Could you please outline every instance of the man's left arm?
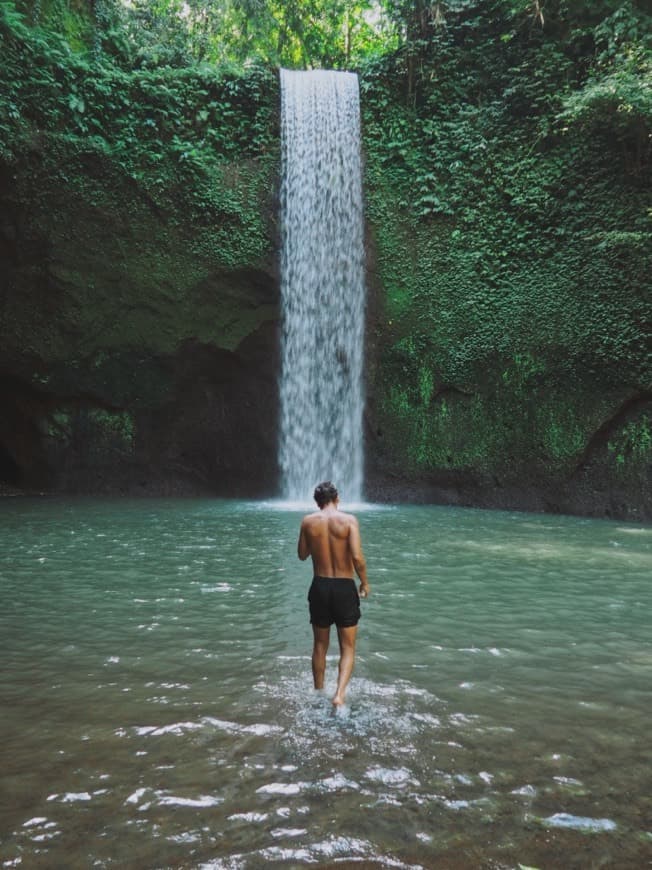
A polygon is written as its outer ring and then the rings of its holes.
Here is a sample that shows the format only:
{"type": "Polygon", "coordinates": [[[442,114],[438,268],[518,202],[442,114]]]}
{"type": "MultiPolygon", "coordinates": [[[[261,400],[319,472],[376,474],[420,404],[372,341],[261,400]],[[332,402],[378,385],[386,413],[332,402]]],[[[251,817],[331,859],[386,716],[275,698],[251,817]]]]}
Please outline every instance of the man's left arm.
{"type": "Polygon", "coordinates": [[[370,586],[368,582],[366,570],[366,561],[362,549],[358,522],[355,517],[351,517],[351,522],[349,534],[349,545],[352,561],[356,572],[360,580],[359,595],[363,598],[368,598],[370,591],[370,586]]]}

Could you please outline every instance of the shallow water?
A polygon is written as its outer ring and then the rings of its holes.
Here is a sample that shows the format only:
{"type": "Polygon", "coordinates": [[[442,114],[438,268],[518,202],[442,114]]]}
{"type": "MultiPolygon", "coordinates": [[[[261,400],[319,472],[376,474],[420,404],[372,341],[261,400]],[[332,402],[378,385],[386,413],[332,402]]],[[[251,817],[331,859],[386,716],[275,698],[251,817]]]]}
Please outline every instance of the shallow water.
{"type": "MultiPolygon", "coordinates": [[[[133,501],[4,500],[0,504],[1,668],[0,675],[0,867],[245,867],[327,865],[378,867],[642,867],[652,860],[651,719],[652,637],[650,630],[652,528],[582,519],[429,507],[363,508],[359,514],[373,594],[363,605],[357,664],[344,714],[333,715],[328,698],[310,689],[309,569],[294,556],[300,512],[270,504],[195,500],[133,501]]],[[[337,658],[335,638],[326,686],[333,690],[337,658]]]]}

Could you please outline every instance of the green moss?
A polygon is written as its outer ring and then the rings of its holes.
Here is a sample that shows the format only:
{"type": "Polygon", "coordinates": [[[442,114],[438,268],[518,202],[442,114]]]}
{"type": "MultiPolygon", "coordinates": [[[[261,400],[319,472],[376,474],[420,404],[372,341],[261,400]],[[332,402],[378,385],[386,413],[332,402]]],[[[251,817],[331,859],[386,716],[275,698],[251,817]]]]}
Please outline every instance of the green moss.
{"type": "MultiPolygon", "coordinates": [[[[240,329],[227,314],[190,314],[197,303],[198,288],[213,276],[235,270],[264,267],[272,252],[270,216],[278,169],[278,78],[269,70],[252,66],[245,72],[198,65],[187,69],[122,70],[105,58],[100,63],[73,53],[55,34],[23,27],[13,15],[2,20],[3,67],[0,71],[0,157],[12,164],[11,175],[18,180],[16,200],[30,203],[29,230],[58,252],[51,273],[78,311],[79,325],[84,327],[86,299],[119,297],[126,284],[136,303],[126,326],[127,340],[139,340],[143,329],[152,334],[149,298],[162,295],[180,307],[180,322],[195,321],[205,337],[234,347],[255,321],[247,311],[240,329]]],[[[49,23],[60,17],[89,22],[87,6],[45,1],[40,12],[49,23]]],[[[67,38],[73,33],[59,22],[67,38]]],[[[162,347],[170,347],[170,339],[163,337],[162,347]]]]}
{"type": "Polygon", "coordinates": [[[590,421],[582,417],[580,411],[569,402],[544,407],[538,411],[536,432],[541,438],[544,456],[548,457],[553,468],[566,470],[570,471],[583,452],[592,434],[590,421]]]}
{"type": "Polygon", "coordinates": [[[608,442],[608,449],[617,470],[621,475],[639,471],[646,472],[652,461],[652,422],[649,415],[645,414],[638,420],[630,421],[608,442]]]}
{"type": "Polygon", "coordinates": [[[94,409],[86,412],[87,425],[96,432],[96,440],[103,445],[110,445],[126,453],[132,453],[134,446],[135,427],[132,414],[125,411],[108,411],[100,409],[94,409]]]}
{"type": "MultiPolygon", "coordinates": [[[[652,253],[649,213],[649,111],[642,99],[648,68],[632,45],[619,60],[579,46],[571,27],[516,28],[513,8],[505,20],[469,12],[464,3],[408,57],[401,52],[378,59],[361,70],[366,207],[373,238],[380,313],[373,327],[378,358],[370,368],[369,390],[382,427],[385,458],[395,469],[421,475],[444,469],[481,470],[502,480],[532,472],[554,480],[572,475],[587,459],[587,450],[608,452],[613,472],[643,480],[650,455],[649,417],[627,420],[602,448],[596,436],[633,394],[645,395],[652,379],[647,351],[652,253]],[[600,78],[631,98],[614,105],[600,78]],[[406,100],[406,62],[412,71],[406,100]]],[[[7,358],[26,359],[31,370],[48,369],[47,387],[64,395],[70,384],[125,408],[163,400],[169,377],[156,362],[189,340],[233,351],[264,322],[277,317],[274,289],[275,217],[279,146],[277,77],[270,69],[220,70],[210,67],[121,69],[109,58],[70,53],[69,46],[91,45],[88,8],[82,4],[43,0],[44,19],[60,18],[67,44],[42,30],[25,28],[8,4],[0,4],[3,67],[0,71],[0,158],[6,171],[8,226],[20,226],[21,242],[40,254],[12,265],[11,292],[6,294],[0,341],[7,358]]],[[[129,449],[129,435],[113,420],[84,415],[74,425],[129,449]]],[[[70,431],[73,422],[60,419],[53,428],[70,431]]]]}
{"type": "Polygon", "coordinates": [[[122,459],[133,456],[135,449],[135,424],[133,416],[130,412],[119,410],[110,410],[94,407],[68,407],[58,408],[49,416],[44,434],[50,450],[57,451],[64,451],[70,450],[74,453],[80,453],[89,458],[93,456],[104,458],[118,454],[122,459]]]}
{"type": "Polygon", "coordinates": [[[3,338],[6,348],[27,349],[50,363],[94,354],[99,342],[107,354],[123,348],[141,348],[144,353],[171,353],[188,338],[232,350],[264,322],[278,316],[272,278],[263,276],[271,271],[270,213],[278,166],[278,151],[273,149],[256,159],[226,160],[208,165],[200,176],[183,185],[168,154],[167,183],[134,179],[114,156],[71,145],[67,138],[53,132],[47,140],[47,146],[29,166],[14,168],[16,209],[23,201],[31,204],[23,223],[25,235],[46,241],[53,260],[22,267],[11,276],[15,289],[5,311],[3,338]],[[44,306],[34,310],[34,292],[46,271],[51,289],[44,306]]]}
{"type": "Polygon", "coordinates": [[[46,433],[48,438],[59,442],[65,445],[69,442],[72,422],[72,414],[68,411],[62,410],[58,410],[51,414],[47,422],[47,428],[46,433]]]}
{"type": "MultiPolygon", "coordinates": [[[[591,138],[577,130],[546,138],[546,123],[536,117],[510,117],[503,96],[487,93],[475,104],[466,90],[459,57],[452,51],[433,60],[432,85],[423,82],[421,105],[402,106],[392,71],[363,81],[367,211],[375,242],[375,263],[384,306],[376,325],[376,345],[383,350],[373,371],[372,389],[382,426],[384,457],[396,470],[421,475],[444,469],[481,469],[503,480],[535,475],[559,480],[573,474],[597,432],[634,389],[646,390],[651,380],[645,326],[652,314],[648,291],[652,251],[643,177],[623,166],[619,144],[591,138]]],[[[620,441],[613,455],[634,455],[620,441]]]]}

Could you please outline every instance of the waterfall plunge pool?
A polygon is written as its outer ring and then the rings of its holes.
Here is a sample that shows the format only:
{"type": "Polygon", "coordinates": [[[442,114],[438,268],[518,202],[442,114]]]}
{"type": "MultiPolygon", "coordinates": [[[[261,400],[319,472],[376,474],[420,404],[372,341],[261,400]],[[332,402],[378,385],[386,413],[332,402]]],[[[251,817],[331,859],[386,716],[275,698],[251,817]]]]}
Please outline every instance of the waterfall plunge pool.
{"type": "MultiPolygon", "coordinates": [[[[652,528],[604,521],[436,507],[364,507],[359,514],[373,594],[363,605],[356,666],[344,715],[333,715],[328,699],[311,690],[307,595],[310,569],[294,555],[300,512],[260,503],[196,500],[129,501],[4,499],[0,504],[2,611],[0,861],[0,867],[244,867],[330,865],[377,867],[642,867],[652,856],[652,797],[649,790],[652,639],[649,629],[652,528]]],[[[326,687],[333,687],[337,659],[334,639],[326,687]]]]}

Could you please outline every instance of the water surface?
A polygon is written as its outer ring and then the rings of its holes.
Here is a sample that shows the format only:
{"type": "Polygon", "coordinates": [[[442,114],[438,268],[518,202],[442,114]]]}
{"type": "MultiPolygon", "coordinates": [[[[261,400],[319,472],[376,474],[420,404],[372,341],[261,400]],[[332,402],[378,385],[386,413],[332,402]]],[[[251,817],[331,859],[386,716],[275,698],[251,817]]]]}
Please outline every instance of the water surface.
{"type": "MultiPolygon", "coordinates": [[[[610,522],[432,507],[364,508],[359,514],[373,594],[363,607],[356,667],[344,715],[333,715],[328,698],[311,690],[307,593],[310,569],[294,555],[300,512],[268,504],[198,500],[124,501],[3,500],[0,504],[0,650],[3,666],[0,672],[0,867],[245,867],[327,865],[378,867],[642,867],[652,860],[651,719],[652,639],[650,629],[652,528],[610,522]]],[[[334,637],[326,688],[334,690],[337,657],[334,637]]]]}

